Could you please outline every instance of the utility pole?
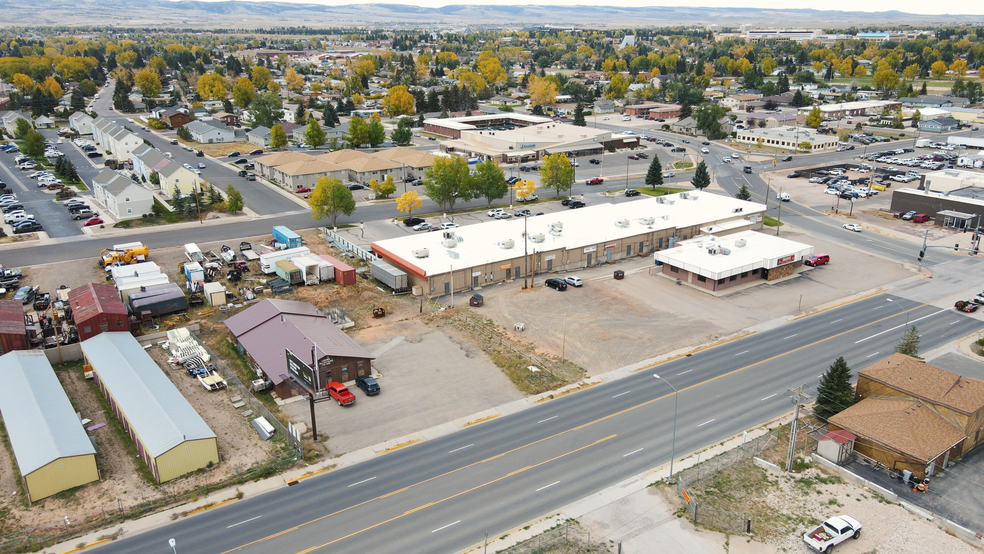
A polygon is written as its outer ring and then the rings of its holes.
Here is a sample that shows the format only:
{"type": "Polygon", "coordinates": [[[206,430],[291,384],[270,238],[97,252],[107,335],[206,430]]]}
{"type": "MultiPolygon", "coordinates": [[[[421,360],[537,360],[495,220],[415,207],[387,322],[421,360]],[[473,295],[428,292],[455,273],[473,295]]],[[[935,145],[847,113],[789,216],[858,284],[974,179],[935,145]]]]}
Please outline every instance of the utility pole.
{"type": "Polygon", "coordinates": [[[803,387],[806,385],[802,385],[796,389],[789,389],[787,391],[797,395],[795,411],[790,431],[790,441],[787,455],[786,472],[791,471],[795,449],[799,414],[800,408],[810,397],[803,392],[803,387]]]}

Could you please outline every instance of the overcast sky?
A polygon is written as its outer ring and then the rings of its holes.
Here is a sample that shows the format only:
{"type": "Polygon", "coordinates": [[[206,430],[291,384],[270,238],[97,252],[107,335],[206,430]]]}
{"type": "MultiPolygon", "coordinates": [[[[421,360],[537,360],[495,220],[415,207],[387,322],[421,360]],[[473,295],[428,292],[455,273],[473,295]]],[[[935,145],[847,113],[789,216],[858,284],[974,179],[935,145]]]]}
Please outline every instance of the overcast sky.
{"type": "MultiPolygon", "coordinates": [[[[925,1],[917,2],[913,0],[826,0],[814,3],[792,3],[787,0],[691,0],[682,1],[640,0],[620,0],[616,5],[630,7],[661,6],[719,7],[726,8],[774,8],[778,9],[811,8],[822,10],[864,11],[869,12],[894,10],[918,14],[938,14],[941,10],[947,14],[984,14],[984,2],[968,0],[956,0],[939,5],[925,1]]],[[[594,5],[610,5],[606,0],[584,0],[580,1],[560,0],[495,0],[491,3],[487,0],[413,0],[390,2],[349,0],[272,0],[278,2],[338,5],[371,3],[380,4],[400,4],[436,7],[451,5],[487,5],[491,4],[510,5],[555,5],[559,6],[594,5]]],[[[268,0],[246,0],[250,1],[270,1],[268,0]]]]}

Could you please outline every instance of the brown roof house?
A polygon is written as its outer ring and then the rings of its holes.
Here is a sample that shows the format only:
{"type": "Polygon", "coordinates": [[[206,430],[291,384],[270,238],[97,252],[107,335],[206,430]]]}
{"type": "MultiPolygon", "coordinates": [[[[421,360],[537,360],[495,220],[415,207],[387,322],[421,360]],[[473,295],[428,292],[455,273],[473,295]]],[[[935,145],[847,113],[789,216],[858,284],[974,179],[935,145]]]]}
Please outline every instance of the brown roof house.
{"type": "Polygon", "coordinates": [[[74,322],[78,331],[80,341],[84,341],[103,332],[130,332],[127,310],[123,304],[119,294],[114,286],[106,284],[94,284],[90,283],[80,288],[72,289],[68,296],[74,322]]]}
{"type": "Polygon", "coordinates": [[[236,339],[239,351],[249,357],[257,371],[270,381],[279,397],[285,399],[301,392],[292,386],[288,376],[286,354],[288,350],[312,367],[317,363],[318,386],[322,389],[331,381],[347,382],[363,375],[370,375],[372,355],[335,325],[330,319],[310,303],[275,299],[266,299],[226,320],[226,325],[236,339]]]}
{"type": "Polygon", "coordinates": [[[902,354],[895,354],[859,371],[856,393],[856,404],[829,419],[829,430],[848,430],[856,436],[853,450],[898,471],[908,469],[920,478],[931,476],[951,460],[964,456],[984,438],[984,381],[963,377],[902,354]]]}

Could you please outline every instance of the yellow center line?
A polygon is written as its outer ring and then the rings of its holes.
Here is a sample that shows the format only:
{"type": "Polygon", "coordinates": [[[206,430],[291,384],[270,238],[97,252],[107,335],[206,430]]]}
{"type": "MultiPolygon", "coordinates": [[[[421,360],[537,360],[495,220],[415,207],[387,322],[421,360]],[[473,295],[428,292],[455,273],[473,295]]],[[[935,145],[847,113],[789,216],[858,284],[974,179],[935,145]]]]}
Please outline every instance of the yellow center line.
{"type": "MultiPolygon", "coordinates": [[[[415,483],[381,496],[375,497],[300,524],[296,526],[220,553],[227,554],[264,542],[309,525],[384,498],[390,497],[413,488],[481,464],[492,461],[507,455],[564,435],[578,431],[649,405],[672,396],[673,393],[668,393],[569,429],[472,463],[415,483]]],[[[805,345],[747,365],[679,390],[679,392],[687,391],[756,366],[842,336],[895,317],[900,314],[892,314],[881,319],[872,321],[805,345]]],[[[926,306],[955,295],[948,295],[912,308],[906,312],[926,306]]],[[[350,536],[375,528],[392,520],[388,520],[354,533],[350,536]]]]}
{"type": "Polygon", "coordinates": [[[360,530],[356,531],[323,544],[300,551],[296,554],[307,554],[381,526],[404,517],[421,509],[440,504],[504,480],[515,475],[544,465],[595,446],[616,437],[616,433],[600,439],[592,443],[524,468],[495,479],[486,482],[431,503],[427,504],[360,530]]]}

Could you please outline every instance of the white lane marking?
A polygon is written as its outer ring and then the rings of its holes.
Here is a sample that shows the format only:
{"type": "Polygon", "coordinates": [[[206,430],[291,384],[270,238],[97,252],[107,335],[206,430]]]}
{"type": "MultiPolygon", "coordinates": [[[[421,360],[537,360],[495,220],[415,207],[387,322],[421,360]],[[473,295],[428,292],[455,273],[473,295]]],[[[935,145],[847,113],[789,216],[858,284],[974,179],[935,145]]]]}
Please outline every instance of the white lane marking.
{"type": "MultiPolygon", "coordinates": [[[[878,333],[862,339],[855,342],[855,344],[859,344],[866,341],[870,339],[881,335],[907,326],[904,323],[903,325],[899,325],[878,333]]],[[[917,319],[909,321],[907,325],[911,325],[917,322],[939,314],[945,312],[949,313],[949,310],[939,310],[939,311],[917,319]]]]}
{"type": "Polygon", "coordinates": [[[630,393],[632,391],[626,391],[621,393],[620,393],[616,395],[612,396],[612,398],[616,398],[623,395],[630,393]]]}
{"type": "Polygon", "coordinates": [[[474,443],[473,443],[453,450],[448,452],[449,454],[452,453],[468,448],[474,445],[474,443]]]}
{"type": "Polygon", "coordinates": [[[775,393],[771,395],[761,399],[763,401],[767,400],[773,397],[777,396],[777,393],[775,393]]]}
{"type": "Polygon", "coordinates": [[[873,309],[873,310],[877,310],[882,308],[884,306],[878,306],[874,308],[873,309]]]}
{"type": "Polygon", "coordinates": [[[645,448],[639,448],[639,449],[623,455],[623,458],[626,457],[630,456],[636,453],[640,452],[645,448]]]}
{"type": "Polygon", "coordinates": [[[253,521],[262,517],[262,515],[253,518],[242,521],[238,523],[227,526],[227,529],[246,523],[253,521]]]}
{"type": "Polygon", "coordinates": [[[701,427],[714,421],[716,420],[714,419],[712,419],[708,421],[698,425],[698,427],[701,427]]]}
{"type": "Polygon", "coordinates": [[[734,355],[736,356],[741,355],[750,351],[747,350],[745,351],[740,352],[736,354],[734,355]]]}
{"type": "Polygon", "coordinates": [[[836,323],[843,320],[841,319],[843,318],[839,319],[838,319],[830,322],[830,324],[836,323]]]}
{"type": "Polygon", "coordinates": [[[461,522],[461,519],[450,524],[444,526],[440,528],[433,530],[432,533],[435,533],[442,530],[457,524],[461,522]]]}
{"type": "Polygon", "coordinates": [[[951,324],[951,326],[960,322],[959,320],[957,321],[955,321],[949,324],[950,326],[951,324]]]}
{"type": "Polygon", "coordinates": [[[376,476],[348,485],[348,488],[367,482],[371,481],[377,478],[376,477],[376,476]]]}
{"type": "Polygon", "coordinates": [[[535,490],[536,493],[545,489],[553,486],[560,483],[560,481],[556,481],[556,482],[550,484],[535,490]]]}
{"type": "Polygon", "coordinates": [[[878,352],[876,352],[871,354],[867,356],[865,357],[868,358],[869,358],[874,356],[880,353],[878,352]]]}
{"type": "Polygon", "coordinates": [[[792,338],[798,335],[798,334],[799,333],[788,336],[783,339],[784,340],[791,338],[792,338]]]}
{"type": "Polygon", "coordinates": [[[689,369],[689,370],[679,373],[676,375],[679,376],[688,373],[692,371],[693,371],[693,369],[689,369]]]}
{"type": "Polygon", "coordinates": [[[538,423],[542,423],[556,418],[559,417],[555,415],[555,416],[550,417],[543,420],[538,421],[538,423]]]}

